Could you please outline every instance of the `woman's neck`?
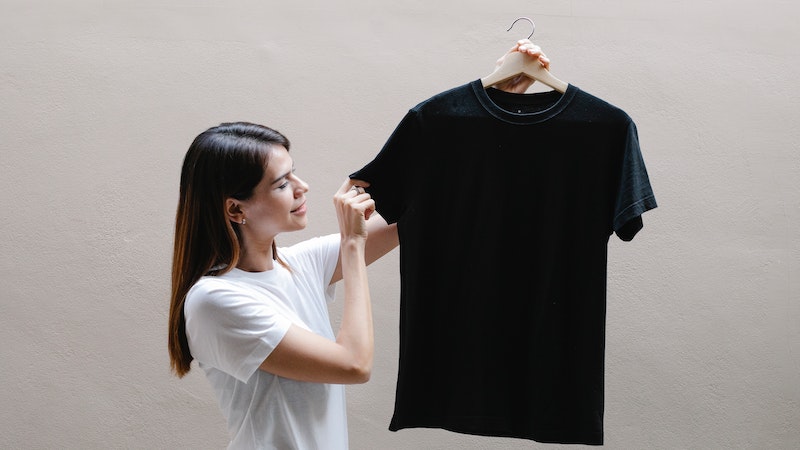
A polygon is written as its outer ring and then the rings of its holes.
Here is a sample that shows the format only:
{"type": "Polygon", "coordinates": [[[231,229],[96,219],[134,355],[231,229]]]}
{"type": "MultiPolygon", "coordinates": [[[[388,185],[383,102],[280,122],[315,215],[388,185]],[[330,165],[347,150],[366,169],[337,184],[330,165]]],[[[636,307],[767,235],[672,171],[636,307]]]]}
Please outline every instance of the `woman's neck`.
{"type": "Polygon", "coordinates": [[[242,252],[236,267],[247,272],[261,272],[271,270],[274,268],[274,263],[272,247],[271,245],[265,248],[254,251],[250,249],[243,248],[242,252]]]}

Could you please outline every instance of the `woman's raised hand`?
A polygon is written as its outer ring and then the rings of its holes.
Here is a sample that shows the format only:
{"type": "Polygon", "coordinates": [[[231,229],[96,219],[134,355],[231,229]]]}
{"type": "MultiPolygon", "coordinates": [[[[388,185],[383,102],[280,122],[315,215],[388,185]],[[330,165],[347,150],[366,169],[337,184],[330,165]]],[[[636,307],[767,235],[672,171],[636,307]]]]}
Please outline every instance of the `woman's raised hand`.
{"type": "MultiPolygon", "coordinates": [[[[550,61],[542,51],[540,47],[534,44],[528,39],[521,39],[507,53],[497,60],[496,67],[501,66],[507,55],[517,51],[528,55],[534,58],[538,58],[539,62],[545,69],[549,70],[550,65],[550,61]]],[[[521,74],[494,86],[498,89],[513,93],[525,93],[528,88],[533,84],[535,80],[523,74],[521,74]]]]}
{"type": "Polygon", "coordinates": [[[375,202],[367,192],[363,189],[370,184],[364,181],[347,178],[342,185],[334,195],[334,203],[336,210],[340,231],[343,238],[350,237],[359,237],[366,238],[367,234],[366,221],[375,210],[375,202]]]}

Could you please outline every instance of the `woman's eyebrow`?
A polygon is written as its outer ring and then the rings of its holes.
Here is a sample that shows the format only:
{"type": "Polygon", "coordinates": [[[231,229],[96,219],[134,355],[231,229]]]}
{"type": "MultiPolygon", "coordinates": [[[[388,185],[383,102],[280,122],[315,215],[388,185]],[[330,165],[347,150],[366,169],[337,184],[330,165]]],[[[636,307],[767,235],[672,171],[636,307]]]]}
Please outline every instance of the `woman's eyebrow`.
{"type": "Polygon", "coordinates": [[[272,185],[278,183],[287,177],[291,172],[291,171],[281,175],[270,183],[270,185],[272,185]]]}
{"type": "Polygon", "coordinates": [[[295,169],[294,165],[292,165],[292,168],[287,172],[279,176],[274,180],[269,184],[271,185],[275,184],[288,177],[295,169]]]}

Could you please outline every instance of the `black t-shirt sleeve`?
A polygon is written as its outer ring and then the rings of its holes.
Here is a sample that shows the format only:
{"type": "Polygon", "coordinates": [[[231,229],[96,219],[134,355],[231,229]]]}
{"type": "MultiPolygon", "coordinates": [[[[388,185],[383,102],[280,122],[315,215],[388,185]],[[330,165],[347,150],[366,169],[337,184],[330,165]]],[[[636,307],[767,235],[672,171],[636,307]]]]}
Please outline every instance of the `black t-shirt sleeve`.
{"type": "Polygon", "coordinates": [[[416,111],[413,109],[408,111],[374,159],[360,169],[350,174],[350,178],[360,179],[369,182],[370,186],[366,189],[376,201],[376,209],[388,223],[397,222],[406,210],[407,192],[412,187],[408,184],[417,177],[408,172],[417,166],[413,163],[415,154],[421,145],[419,141],[419,123],[416,111]]]}
{"type": "Polygon", "coordinates": [[[641,215],[645,212],[657,206],[640,149],[637,128],[631,120],[626,128],[625,145],[621,168],[614,213],[613,228],[619,238],[625,241],[631,241],[643,226],[641,215]]]}

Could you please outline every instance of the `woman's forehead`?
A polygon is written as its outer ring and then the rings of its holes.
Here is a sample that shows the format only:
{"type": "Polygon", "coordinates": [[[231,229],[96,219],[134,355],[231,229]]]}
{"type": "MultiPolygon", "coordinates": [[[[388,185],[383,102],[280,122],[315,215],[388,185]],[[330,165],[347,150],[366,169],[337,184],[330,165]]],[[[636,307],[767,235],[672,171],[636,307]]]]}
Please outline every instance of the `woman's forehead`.
{"type": "Polygon", "coordinates": [[[272,180],[286,175],[292,171],[294,162],[289,153],[282,145],[274,145],[269,152],[265,169],[265,178],[272,180]]]}

